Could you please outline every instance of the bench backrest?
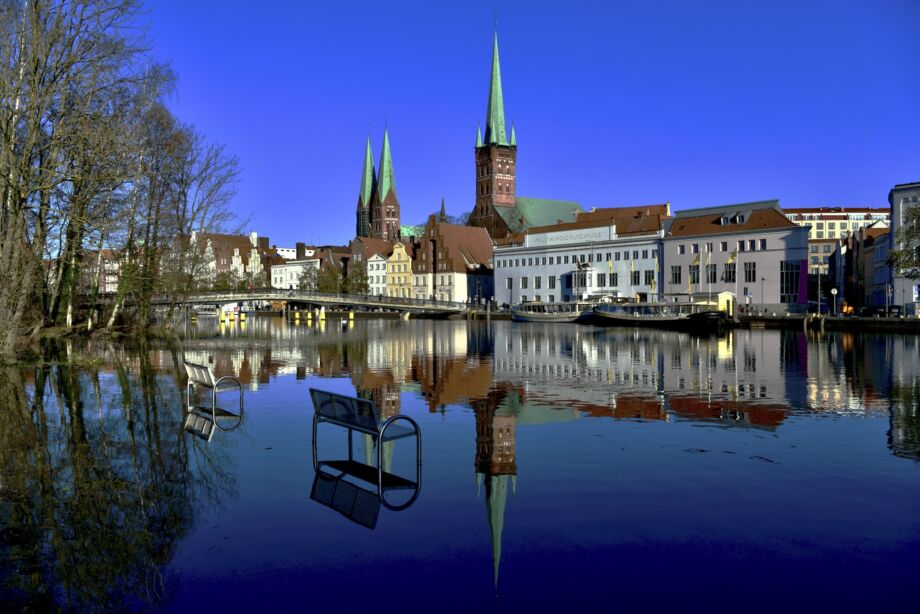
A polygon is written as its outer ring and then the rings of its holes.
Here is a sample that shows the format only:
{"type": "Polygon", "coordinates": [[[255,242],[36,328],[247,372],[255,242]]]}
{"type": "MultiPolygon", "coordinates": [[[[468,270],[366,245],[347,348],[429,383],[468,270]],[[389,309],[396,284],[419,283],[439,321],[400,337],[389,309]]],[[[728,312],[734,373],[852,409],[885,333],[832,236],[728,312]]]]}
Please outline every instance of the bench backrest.
{"type": "Polygon", "coordinates": [[[315,412],[322,418],[332,420],[361,429],[376,431],[379,427],[376,407],[372,401],[311,388],[310,393],[315,412]]]}
{"type": "Polygon", "coordinates": [[[184,365],[189,379],[192,383],[212,388],[215,386],[216,379],[212,370],[209,366],[192,363],[185,361],[184,365]]]}

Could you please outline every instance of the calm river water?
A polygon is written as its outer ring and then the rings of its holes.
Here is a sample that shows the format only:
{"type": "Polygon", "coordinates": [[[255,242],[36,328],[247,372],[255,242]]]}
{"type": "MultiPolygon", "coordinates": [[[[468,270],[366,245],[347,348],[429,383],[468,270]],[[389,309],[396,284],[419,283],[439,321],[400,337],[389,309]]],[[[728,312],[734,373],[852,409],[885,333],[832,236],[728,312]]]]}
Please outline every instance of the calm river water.
{"type": "MultiPolygon", "coordinates": [[[[201,321],[191,337],[170,347],[130,348],[101,344],[65,350],[97,360],[92,367],[59,366],[0,370],[0,610],[99,610],[234,611],[271,609],[320,611],[522,609],[544,611],[564,608],[773,610],[906,608],[915,602],[920,555],[920,338],[904,336],[833,334],[818,338],[799,332],[736,331],[723,338],[696,338],[677,333],[567,325],[374,320],[316,328],[257,317],[242,328],[201,321]],[[319,427],[317,460],[313,458],[311,387],[372,399],[383,418],[402,413],[416,419],[422,431],[422,485],[415,485],[414,439],[384,443],[384,468],[411,486],[378,494],[376,486],[314,465],[314,461],[348,458],[346,432],[326,423],[319,427]],[[244,388],[244,415],[238,428],[206,435],[207,419],[186,420],[182,358],[240,378],[244,388]]],[[[355,435],[353,455],[359,462],[372,459],[367,436],[355,435]]],[[[225,392],[218,404],[233,410],[234,392],[225,392]]]]}

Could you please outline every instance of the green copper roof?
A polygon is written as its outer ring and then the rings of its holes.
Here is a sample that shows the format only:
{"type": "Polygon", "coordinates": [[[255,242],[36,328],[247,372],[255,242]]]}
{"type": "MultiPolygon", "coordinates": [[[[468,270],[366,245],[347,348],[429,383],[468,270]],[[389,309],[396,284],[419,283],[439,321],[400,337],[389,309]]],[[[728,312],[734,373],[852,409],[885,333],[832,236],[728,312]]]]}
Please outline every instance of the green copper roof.
{"type": "Polygon", "coordinates": [[[420,237],[424,235],[424,225],[401,225],[400,228],[400,236],[405,237],[413,236],[414,237],[420,237]]]}
{"type": "Polygon", "coordinates": [[[502,536],[507,498],[508,483],[511,478],[507,475],[489,476],[490,483],[487,493],[487,510],[492,542],[494,584],[497,589],[502,545],[502,536]]]}
{"type": "Polygon", "coordinates": [[[480,126],[477,126],[477,130],[476,147],[478,148],[483,146],[482,135],[480,126]]]}
{"type": "Polygon", "coordinates": [[[387,129],[385,128],[382,151],[380,160],[378,182],[377,186],[381,202],[385,199],[391,189],[396,196],[395,179],[389,142],[387,129]]]}
{"type": "Polygon", "coordinates": [[[516,146],[516,138],[514,125],[512,124],[511,132],[510,145],[512,146],[516,146]]]}
{"type": "Polygon", "coordinates": [[[501,80],[497,36],[497,32],[494,37],[493,52],[485,133],[485,142],[491,144],[508,145],[506,134],[501,80]]]}
{"type": "Polygon", "coordinates": [[[366,143],[366,149],[359,196],[364,207],[369,207],[371,198],[376,181],[376,177],[369,136],[366,143]]]}
{"type": "Polygon", "coordinates": [[[565,222],[574,222],[574,213],[584,211],[578,203],[571,201],[561,201],[520,197],[516,197],[514,207],[504,206],[496,206],[495,209],[506,223],[511,231],[516,233],[522,232],[531,227],[556,224],[559,219],[565,222]]]}

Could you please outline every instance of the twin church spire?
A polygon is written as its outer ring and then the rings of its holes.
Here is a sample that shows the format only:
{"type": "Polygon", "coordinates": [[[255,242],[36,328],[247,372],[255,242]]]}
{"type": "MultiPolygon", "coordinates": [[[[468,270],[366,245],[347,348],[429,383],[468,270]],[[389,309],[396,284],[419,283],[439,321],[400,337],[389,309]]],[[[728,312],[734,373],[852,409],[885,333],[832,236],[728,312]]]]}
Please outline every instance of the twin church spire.
{"type": "Polygon", "coordinates": [[[356,236],[376,238],[394,242],[399,239],[400,219],[399,203],[396,193],[395,177],[387,127],[385,128],[379,166],[375,168],[371,148],[370,138],[367,139],[357,207],[356,224],[356,236]]]}

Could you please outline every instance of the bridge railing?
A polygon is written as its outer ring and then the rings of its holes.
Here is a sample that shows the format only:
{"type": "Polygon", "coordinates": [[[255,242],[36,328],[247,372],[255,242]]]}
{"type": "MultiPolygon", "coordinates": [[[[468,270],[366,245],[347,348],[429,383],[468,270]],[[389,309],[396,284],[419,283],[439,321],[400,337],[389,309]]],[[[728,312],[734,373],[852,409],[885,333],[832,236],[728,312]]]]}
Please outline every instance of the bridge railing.
{"type": "MultiPolygon", "coordinates": [[[[180,301],[184,303],[209,302],[224,300],[228,302],[238,302],[258,300],[278,300],[315,301],[334,304],[391,307],[431,308],[446,310],[462,310],[479,306],[468,303],[404,297],[327,293],[311,291],[273,289],[266,288],[242,292],[210,291],[191,295],[180,301]]],[[[163,297],[165,303],[168,297],[163,297]]]]}

